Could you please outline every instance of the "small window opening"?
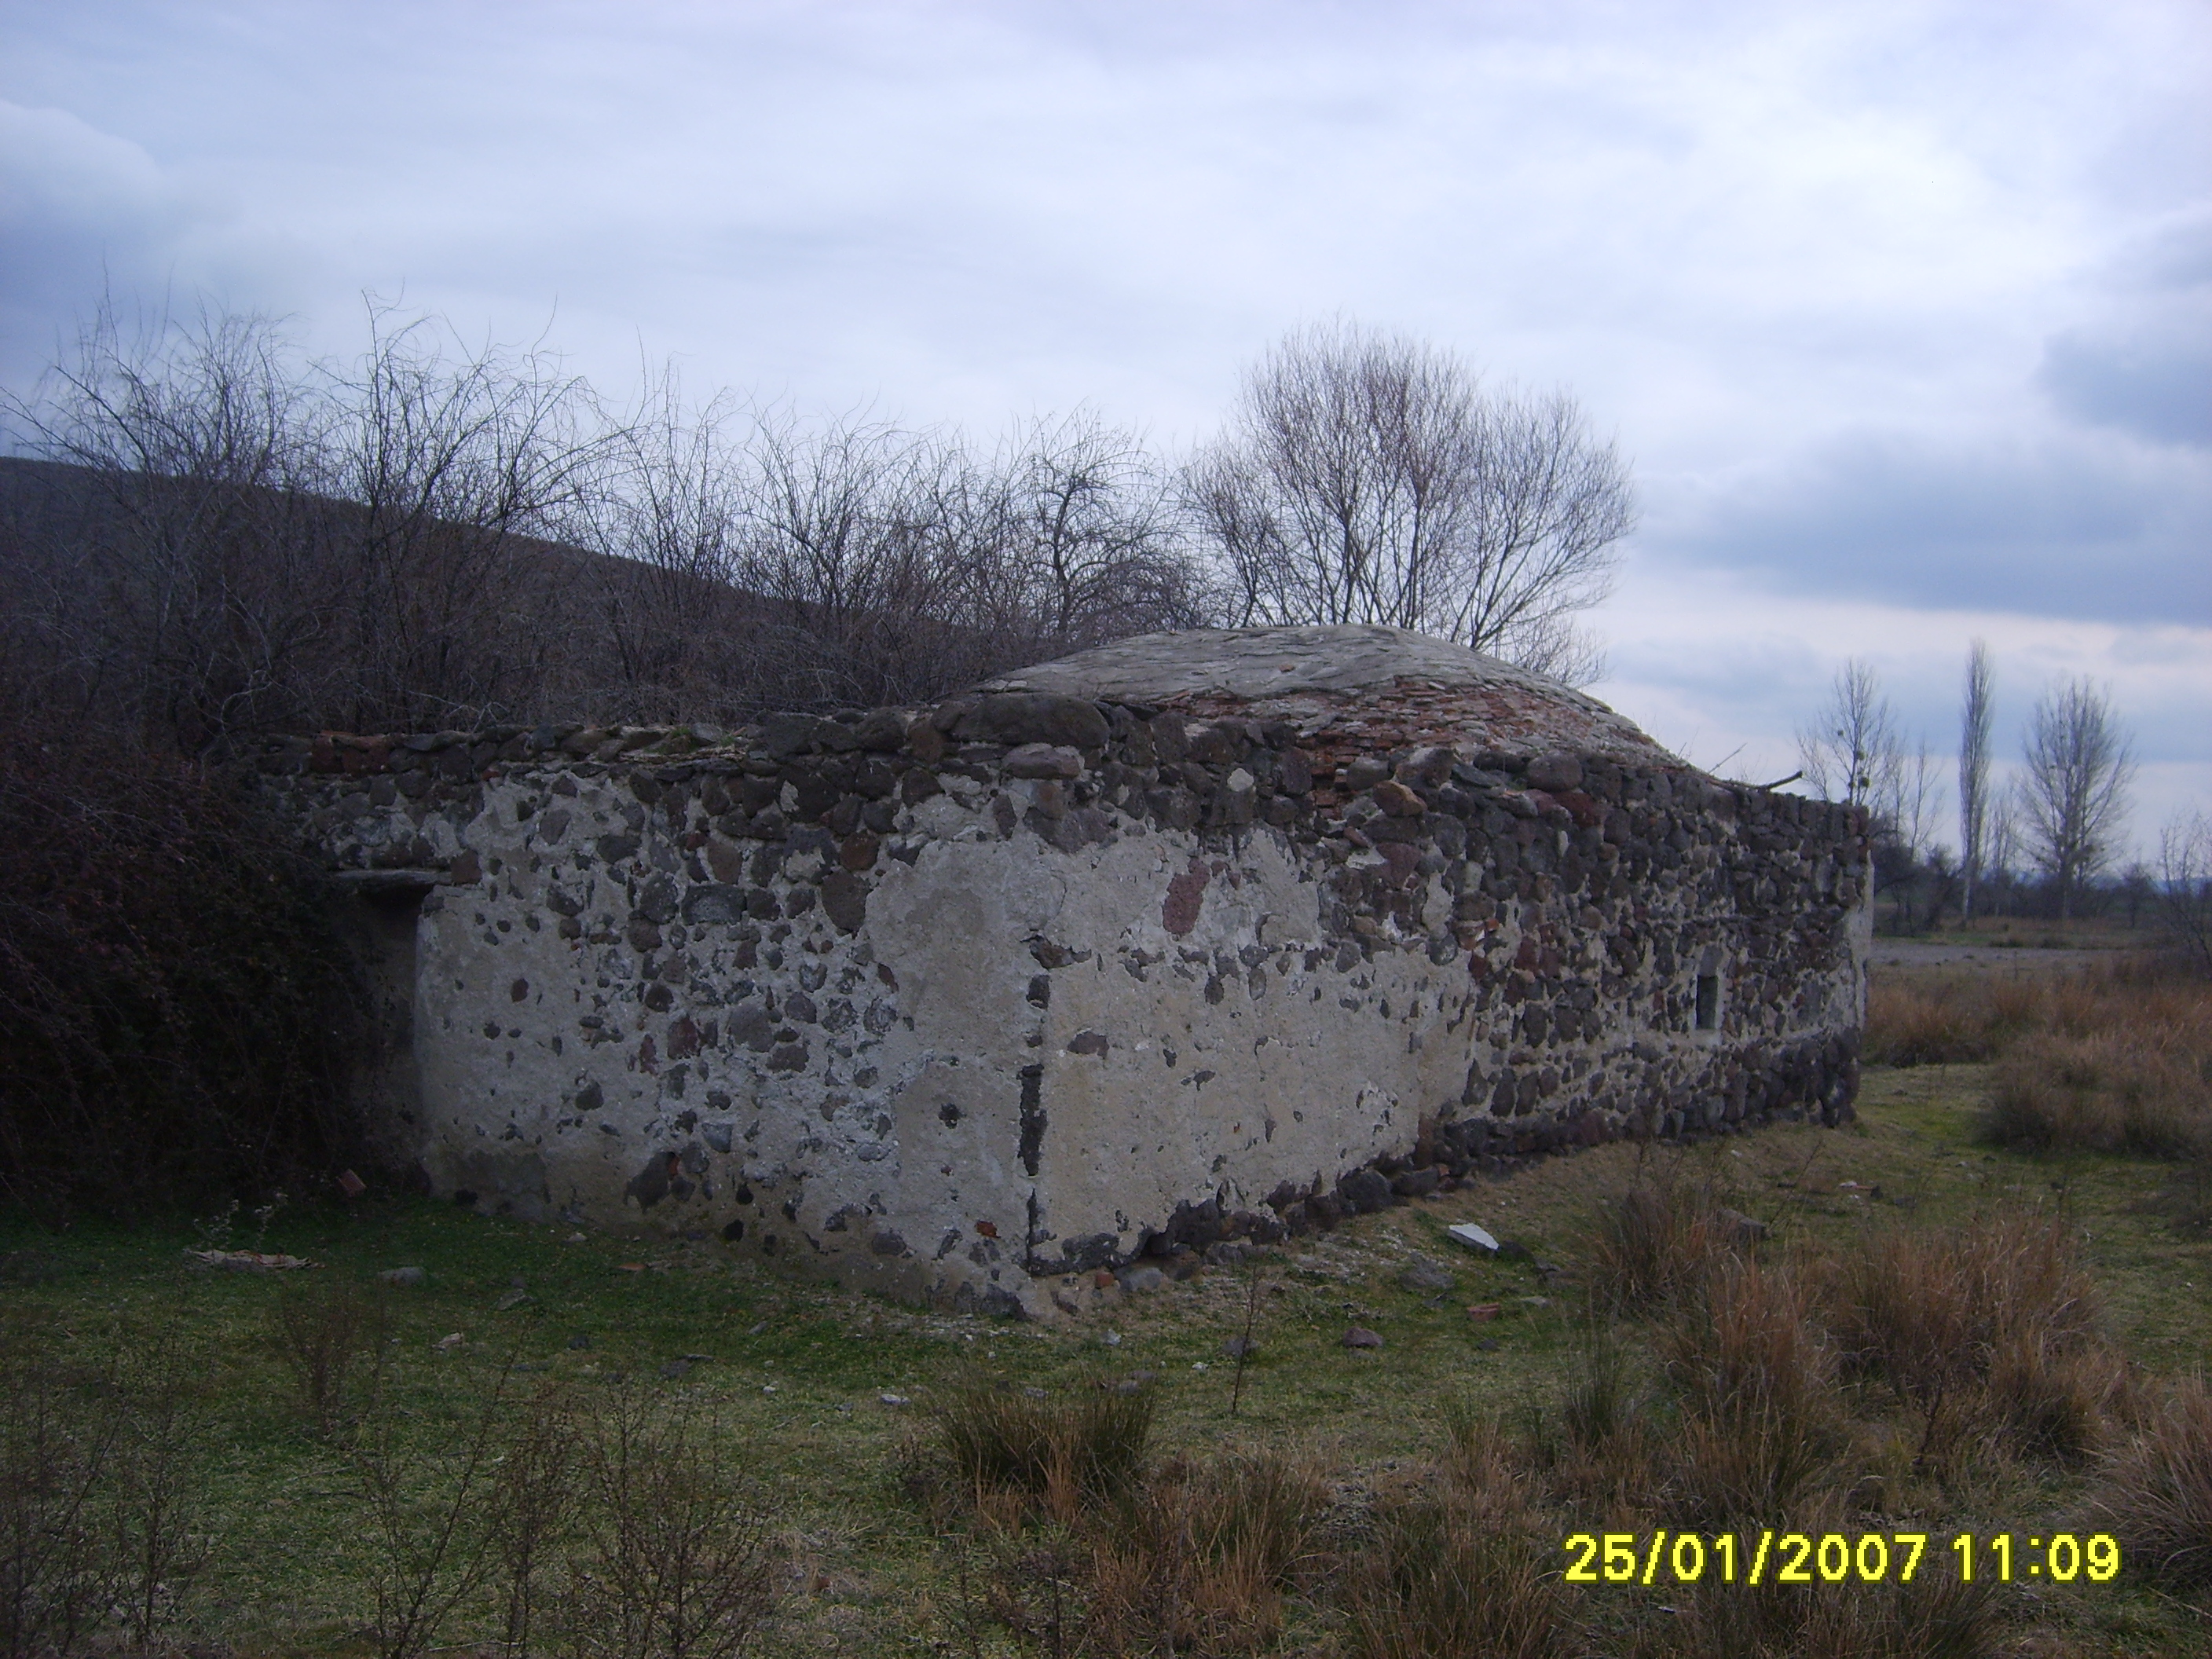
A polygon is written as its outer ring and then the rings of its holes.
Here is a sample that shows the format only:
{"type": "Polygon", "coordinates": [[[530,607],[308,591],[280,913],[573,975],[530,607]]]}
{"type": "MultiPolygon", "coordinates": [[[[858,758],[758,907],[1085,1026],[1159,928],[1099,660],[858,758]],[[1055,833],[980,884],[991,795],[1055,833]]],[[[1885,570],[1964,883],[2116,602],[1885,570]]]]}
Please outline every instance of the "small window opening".
{"type": "Polygon", "coordinates": [[[1720,981],[1718,974],[1700,974],[1696,980],[1694,1017],[1695,1028],[1701,1030],[1717,1030],[1720,995],[1720,981]]]}

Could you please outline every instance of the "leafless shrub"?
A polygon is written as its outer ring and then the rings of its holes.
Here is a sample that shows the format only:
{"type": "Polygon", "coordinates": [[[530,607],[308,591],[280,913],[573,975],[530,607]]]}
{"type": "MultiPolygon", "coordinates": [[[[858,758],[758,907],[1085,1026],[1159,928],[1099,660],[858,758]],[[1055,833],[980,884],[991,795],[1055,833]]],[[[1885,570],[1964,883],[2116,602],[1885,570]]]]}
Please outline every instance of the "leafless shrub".
{"type": "Polygon", "coordinates": [[[350,1424],[371,1383],[365,1371],[380,1363],[387,1310],[382,1299],[351,1285],[316,1283],[288,1291],[271,1300],[267,1315],[270,1341],[293,1383],[299,1413],[311,1433],[324,1439],[336,1438],[350,1424]]]}
{"type": "Polygon", "coordinates": [[[64,1346],[46,1322],[15,1316],[0,1323],[0,1653],[23,1656],[73,1652],[100,1612],[106,1580],[98,1509],[100,1486],[110,1473],[120,1423],[117,1413],[92,1411],[81,1392],[83,1378],[70,1376],[60,1359],[64,1346]]]}
{"type": "Polygon", "coordinates": [[[185,1618],[193,1582],[210,1563],[213,1546],[205,1528],[205,1455],[212,1426],[212,1407],[204,1368],[174,1326],[137,1334],[127,1341],[112,1398],[120,1415],[101,1506],[110,1565],[107,1602],[140,1654],[154,1654],[165,1633],[185,1618]]]}
{"type": "Polygon", "coordinates": [[[556,1590],[552,1571],[575,1540],[576,1508],[584,1474],[581,1444],[571,1401],[559,1384],[548,1384],[518,1403],[505,1435],[491,1498],[490,1550],[494,1558],[504,1655],[509,1659],[526,1659],[543,1644],[543,1614],[556,1590]]]}
{"type": "Polygon", "coordinates": [[[40,1195],[115,1209],[237,1185],[261,1186],[357,1156],[358,1130],[347,1091],[353,981],[349,960],[307,872],[282,833],[204,769],[123,743],[87,742],[43,720],[0,728],[0,1189],[19,1200],[40,1195]]]}
{"type": "Polygon", "coordinates": [[[410,1437],[381,1376],[344,1449],[365,1502],[364,1526],[371,1540],[371,1614],[368,1627],[379,1659],[411,1659],[429,1650],[456,1610],[479,1589],[495,1566],[490,1544],[496,1514],[490,1501],[495,1486],[507,1379],[503,1372],[497,1384],[475,1401],[472,1419],[457,1440],[436,1446],[422,1446],[410,1437]]]}
{"type": "Polygon", "coordinates": [[[571,1568],[563,1608],[568,1638],[579,1654],[626,1659],[728,1659],[745,1650],[775,1603],[773,1563],[763,1505],[731,1468],[711,1430],[681,1401],[659,1401],[617,1386],[586,1419],[582,1453],[584,1553],[571,1568]]]}

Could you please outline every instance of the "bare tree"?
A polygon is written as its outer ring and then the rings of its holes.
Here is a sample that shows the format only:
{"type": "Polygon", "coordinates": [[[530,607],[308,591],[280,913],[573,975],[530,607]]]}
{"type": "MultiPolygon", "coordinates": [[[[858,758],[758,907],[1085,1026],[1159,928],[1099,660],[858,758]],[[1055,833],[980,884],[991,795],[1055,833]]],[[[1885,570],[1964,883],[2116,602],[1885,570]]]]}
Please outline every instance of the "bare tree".
{"type": "Polygon", "coordinates": [[[1988,816],[1983,863],[1984,885],[1993,880],[2009,884],[2016,871],[2021,853],[2021,823],[2023,817],[2018,779],[1998,791],[1992,799],[1988,816]]]}
{"type": "Polygon", "coordinates": [[[821,703],[913,701],[1018,665],[1139,632],[1196,624],[1210,618],[1202,572],[1176,537],[1161,471],[1135,438],[1086,416],[1034,421],[985,455],[949,428],[915,432],[859,418],[808,423],[780,410],[759,420],[747,453],[746,525],[732,580],[768,605],[757,639],[787,699],[821,703]]]}
{"type": "Polygon", "coordinates": [[[2174,945],[2198,972],[2212,976],[2212,820],[2198,811],[2175,817],[2161,831],[2157,891],[2166,928],[2174,945]]]}
{"type": "Polygon", "coordinates": [[[1902,747],[1892,708],[1871,665],[1852,658],[1836,672],[1829,696],[1811,723],[1800,728],[1796,740],[1805,778],[1822,799],[1876,808],[1897,798],[1903,764],[1902,747]]]}
{"type": "Polygon", "coordinates": [[[1887,788],[1871,802],[1876,818],[1888,826],[1888,832],[1913,864],[1925,860],[1931,849],[1944,804],[1936,757],[1931,755],[1923,735],[1908,756],[1900,744],[1887,788]]]}
{"type": "Polygon", "coordinates": [[[132,336],[103,309],[75,354],[32,397],[0,401],[9,446],[39,458],[0,457],[0,718],[16,709],[89,715],[193,750],[258,728],[422,729],[526,718],[746,720],[770,708],[916,702],[1006,668],[1132,634],[1215,620],[1206,565],[1190,550],[1170,476],[1138,439],[1089,415],[1030,421],[994,448],[977,448],[956,430],[746,410],[728,393],[693,404],[672,373],[649,376],[639,404],[619,413],[542,351],[468,347],[434,319],[402,317],[372,301],[366,350],[348,363],[309,362],[265,319],[160,317],[132,336]]]}
{"type": "Polygon", "coordinates": [[[1962,921],[1972,920],[1976,885],[1981,875],[1989,831],[1990,749],[1993,709],[1991,661],[1986,642],[1976,638],[1969,647],[1961,709],[1961,732],[1958,760],[1962,921]]]}
{"type": "Polygon", "coordinates": [[[27,586],[44,614],[47,665],[87,708],[191,750],[236,732],[314,720],[361,729],[472,723],[532,696],[565,640],[549,618],[532,539],[576,498],[608,441],[589,390],[539,355],[450,349],[431,319],[402,319],[372,304],[369,348],[350,366],[307,363],[267,319],[238,316],[161,317],[126,335],[111,307],[97,313],[74,355],[30,398],[6,404],[7,422],[49,467],[50,497],[75,506],[21,534],[10,586],[27,586]]]}
{"type": "Polygon", "coordinates": [[[1288,334],[1249,375],[1230,432],[1194,460],[1183,477],[1186,505],[1223,566],[1230,619],[1238,624],[1379,623],[1428,632],[1547,671],[1593,678],[1601,665],[1571,621],[1610,592],[1620,540],[1633,526],[1632,484],[1614,446],[1593,440],[1577,404],[1564,393],[1532,397],[1485,393],[1474,372],[1453,353],[1341,321],[1288,334]]]}
{"type": "Polygon", "coordinates": [[[960,456],[933,435],[905,433],[887,423],[848,419],[811,425],[781,411],[759,419],[750,447],[748,524],[734,574],[739,585],[767,606],[755,641],[770,675],[795,703],[842,704],[904,702],[933,691],[951,642],[941,637],[944,622],[961,608],[957,526],[969,493],[960,456]]]}
{"type": "Polygon", "coordinates": [[[2056,890],[2060,917],[2069,917],[2077,888],[2108,865],[2127,815],[2129,793],[2135,770],[2129,742],[2115,719],[2106,693],[2085,678],[2064,681],[2036,704],[2027,743],[2021,797],[2027,852],[2056,890]]]}
{"type": "Polygon", "coordinates": [[[992,464],[1006,506],[1001,565],[1018,606],[1013,625],[1036,635],[1040,648],[1054,654],[1135,633],[1201,624],[1211,617],[1212,600],[1198,568],[1178,538],[1169,480],[1133,434],[1109,427],[1087,410],[1063,419],[1037,418],[1015,431],[992,464]]]}

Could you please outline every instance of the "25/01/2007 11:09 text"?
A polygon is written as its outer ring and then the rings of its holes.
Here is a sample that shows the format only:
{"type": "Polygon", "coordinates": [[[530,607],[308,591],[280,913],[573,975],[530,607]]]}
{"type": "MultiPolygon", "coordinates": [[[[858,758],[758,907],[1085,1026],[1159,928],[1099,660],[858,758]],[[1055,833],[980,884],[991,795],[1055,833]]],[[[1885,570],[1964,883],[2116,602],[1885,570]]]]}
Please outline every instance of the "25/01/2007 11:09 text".
{"type": "MultiPolygon", "coordinates": [[[[1862,1583],[1911,1582],[1928,1553],[1929,1534],[1909,1533],[1820,1534],[1764,1531],[1758,1534],[1668,1533],[1662,1529],[1644,1541],[1637,1534],[1572,1534],[1561,1547],[1572,1559],[1564,1576],[1570,1583],[1686,1583],[1713,1577],[1724,1583],[1838,1583],[1855,1577],[1862,1583]]],[[[2024,1578],[2068,1583],[2081,1579],[2100,1583],[2117,1577],[2122,1565],[2120,1546],[2110,1534],[2033,1535],[1960,1534],[1937,1547],[1963,1582],[1991,1576],[2004,1583],[2024,1578]]]]}

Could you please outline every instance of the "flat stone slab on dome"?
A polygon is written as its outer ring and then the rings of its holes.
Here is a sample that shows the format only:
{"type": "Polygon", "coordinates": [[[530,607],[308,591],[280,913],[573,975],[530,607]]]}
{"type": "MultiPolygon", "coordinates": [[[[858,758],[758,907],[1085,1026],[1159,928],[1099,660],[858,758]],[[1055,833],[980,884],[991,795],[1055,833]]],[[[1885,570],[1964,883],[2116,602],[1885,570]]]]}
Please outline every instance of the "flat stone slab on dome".
{"type": "Polygon", "coordinates": [[[1557,682],[1449,641],[1386,625],[1350,624],[1182,630],[1139,635],[997,678],[980,690],[1048,692],[1127,702],[1158,702],[1184,696],[1226,696],[1250,701],[1314,691],[1344,695],[1390,685],[1401,678],[1420,678],[1450,685],[1507,684],[1585,703],[1595,702],[1557,682]]]}
{"type": "Polygon", "coordinates": [[[1416,689],[1463,708],[1461,737],[1490,737],[1509,749],[1532,753],[1547,745],[1679,766],[1682,763],[1605,704],[1553,679],[1441,638],[1382,624],[1341,624],[1186,630],[1140,635],[995,678],[976,688],[979,691],[1046,693],[1119,702],[1180,707],[1199,714],[1229,702],[1311,727],[1347,704],[1387,699],[1416,689]]]}

